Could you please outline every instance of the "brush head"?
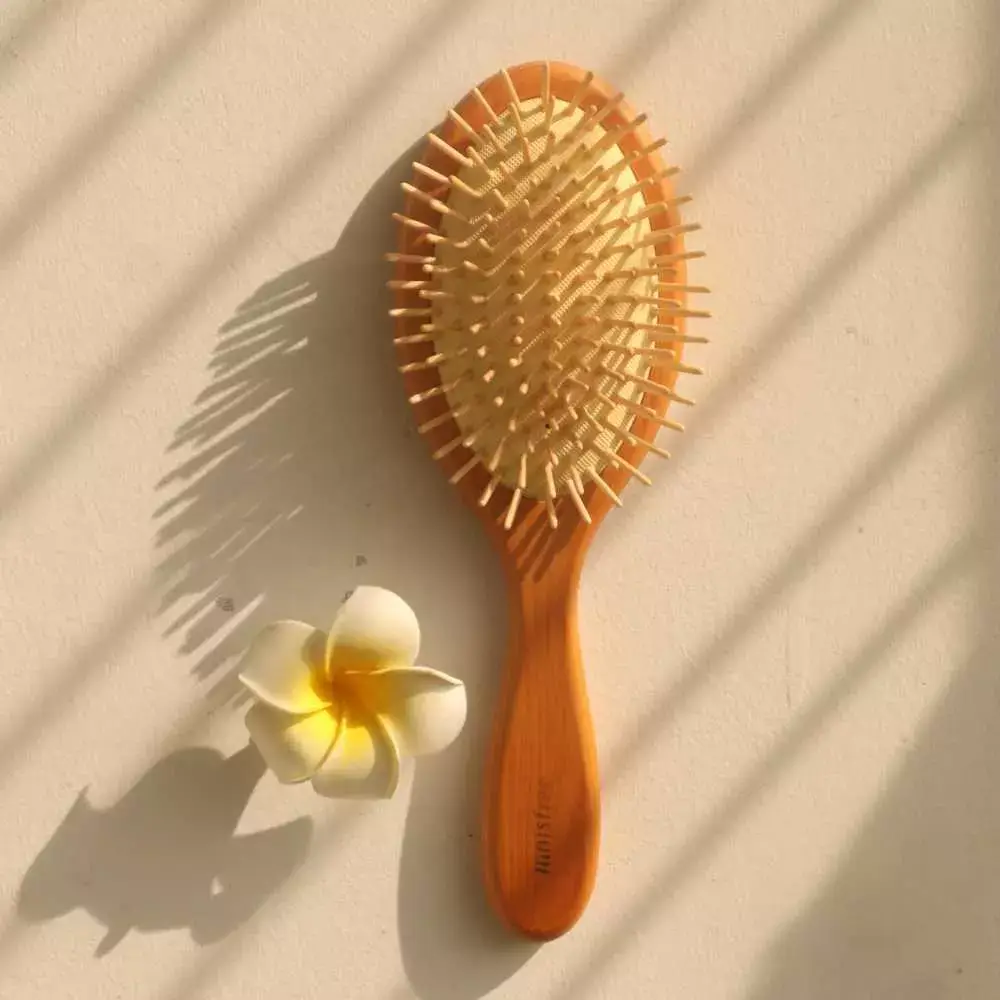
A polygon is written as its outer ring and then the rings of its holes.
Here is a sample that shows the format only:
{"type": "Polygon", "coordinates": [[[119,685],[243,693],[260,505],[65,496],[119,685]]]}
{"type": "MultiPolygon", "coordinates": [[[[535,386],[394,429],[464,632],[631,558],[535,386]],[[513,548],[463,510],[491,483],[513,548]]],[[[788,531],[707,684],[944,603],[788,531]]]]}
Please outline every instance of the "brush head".
{"type": "Polygon", "coordinates": [[[699,372],[681,361],[682,344],[705,339],[687,334],[685,320],[709,314],[687,308],[687,294],[708,290],[685,284],[685,262],[701,254],[683,250],[683,234],[699,227],[681,223],[677,209],[688,199],[674,198],[665,180],[677,171],[663,166],[655,152],[663,143],[645,142],[644,116],[623,115],[623,95],[596,97],[591,73],[581,77],[570,96],[556,84],[549,64],[540,64],[537,87],[524,88],[525,74],[504,72],[450,113],[446,136],[429,136],[429,153],[404,187],[407,213],[395,215],[404,230],[403,253],[388,255],[399,267],[394,281],[401,371],[411,379],[426,373],[430,382],[410,396],[421,431],[434,437],[433,457],[448,461],[455,483],[480,466],[487,472],[475,499],[483,507],[499,492],[504,505],[503,526],[510,529],[523,505],[543,503],[549,523],[556,528],[567,499],[581,521],[591,522],[591,498],[621,502],[617,491],[630,476],[649,483],[637,464],[646,451],[668,455],[652,441],[657,427],[682,428],[664,415],[669,401],[690,403],[673,390],[677,374],[699,372]]]}

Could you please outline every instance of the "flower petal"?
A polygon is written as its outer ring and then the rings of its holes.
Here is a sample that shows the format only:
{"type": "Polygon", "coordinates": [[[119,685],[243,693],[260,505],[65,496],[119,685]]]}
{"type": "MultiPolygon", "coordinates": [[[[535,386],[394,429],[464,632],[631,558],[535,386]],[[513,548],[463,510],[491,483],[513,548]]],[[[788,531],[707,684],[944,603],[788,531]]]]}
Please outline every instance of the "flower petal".
{"type": "Polygon", "coordinates": [[[268,625],[257,634],[246,653],[238,673],[239,680],[257,698],[273,707],[292,714],[305,715],[329,706],[330,702],[319,694],[313,684],[313,678],[324,643],[324,633],[307,624],[295,621],[280,621],[268,625]]]}
{"type": "Polygon", "coordinates": [[[330,630],[326,648],[327,670],[331,674],[347,669],[373,669],[394,664],[413,664],[419,647],[420,637],[419,626],[414,612],[402,598],[387,589],[371,586],[362,586],[357,588],[340,609],[330,630]]]}
{"type": "Polygon", "coordinates": [[[399,760],[395,748],[376,719],[358,707],[349,705],[345,707],[340,734],[335,745],[312,781],[315,791],[323,796],[353,798],[390,798],[397,787],[399,776],[399,760]]]}
{"type": "Polygon", "coordinates": [[[415,756],[437,753],[453,742],[462,730],[466,718],[467,702],[465,687],[461,681],[444,673],[425,667],[398,667],[366,672],[352,672],[343,678],[349,689],[381,722],[401,754],[415,756]]]}
{"type": "Polygon", "coordinates": [[[244,720],[251,738],[270,769],[281,783],[295,783],[310,779],[328,757],[342,727],[339,716],[331,710],[321,710],[310,715],[294,716],[264,703],[257,703],[250,708],[244,720]]]}

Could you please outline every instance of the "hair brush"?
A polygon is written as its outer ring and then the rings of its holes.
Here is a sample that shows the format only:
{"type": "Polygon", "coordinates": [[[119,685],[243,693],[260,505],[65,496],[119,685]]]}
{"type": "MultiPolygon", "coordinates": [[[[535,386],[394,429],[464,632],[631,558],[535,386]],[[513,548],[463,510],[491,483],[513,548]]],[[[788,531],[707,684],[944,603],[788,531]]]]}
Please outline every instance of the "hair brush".
{"type": "Polygon", "coordinates": [[[596,750],[577,638],[576,597],[584,556],[595,531],[631,479],[651,482],[639,467],[647,452],[669,457],[654,441],[659,428],[683,429],[666,414],[670,403],[691,403],[674,390],[679,373],[700,373],[681,361],[684,344],[706,340],[686,332],[688,319],[709,315],[688,307],[688,295],[708,290],[686,284],[686,262],[703,254],[684,250],[684,234],[700,227],[682,222],[670,181],[677,168],[665,166],[641,116],[594,75],[567,64],[539,62],[506,69],[472,89],[429,138],[405,191],[397,252],[390,253],[397,358],[421,434],[462,497],[476,511],[501,554],[508,586],[509,649],[484,784],[482,847],[485,883],[492,905],[511,927],[543,940],[566,932],[581,915],[593,890],[599,847],[600,799],[596,750]]]}

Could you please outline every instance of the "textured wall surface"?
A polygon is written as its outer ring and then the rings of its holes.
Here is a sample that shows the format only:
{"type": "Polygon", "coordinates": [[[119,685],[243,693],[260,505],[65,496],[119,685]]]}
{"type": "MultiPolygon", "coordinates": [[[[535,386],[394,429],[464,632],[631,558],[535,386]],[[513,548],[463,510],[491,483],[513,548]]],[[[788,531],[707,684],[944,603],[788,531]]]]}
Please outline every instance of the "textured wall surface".
{"type": "Polygon", "coordinates": [[[0,13],[0,990],[2,1000],[173,1000],[328,997],[391,1000],[695,998],[713,1000],[991,1000],[1000,995],[1000,514],[997,318],[1000,314],[1000,4],[995,0],[632,0],[610,3],[470,0],[6,0],[0,13]],[[535,950],[505,936],[483,906],[476,862],[478,787],[505,632],[502,584],[492,553],[417,441],[392,363],[381,260],[412,146],[468,88],[503,65],[544,57],[570,60],[610,78],[667,135],[709,254],[690,274],[714,289],[704,380],[684,384],[699,400],[671,463],[605,522],[583,575],[580,629],[601,754],[605,807],[601,874],[588,913],[568,937],[535,950]],[[259,625],[286,615],[324,625],[347,589],[362,581],[389,585],[412,601],[425,630],[422,660],[465,679],[472,709],[464,735],[446,754],[419,763],[390,803],[329,802],[258,774],[227,677],[235,656],[259,625]]]}

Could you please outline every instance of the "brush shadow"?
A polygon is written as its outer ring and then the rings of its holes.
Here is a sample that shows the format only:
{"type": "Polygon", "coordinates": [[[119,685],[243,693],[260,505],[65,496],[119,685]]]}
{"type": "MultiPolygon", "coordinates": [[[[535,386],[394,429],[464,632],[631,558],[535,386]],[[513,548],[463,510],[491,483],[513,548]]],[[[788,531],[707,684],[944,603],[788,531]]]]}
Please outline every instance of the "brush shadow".
{"type": "Polygon", "coordinates": [[[505,594],[499,564],[474,514],[466,509],[433,462],[419,437],[396,365],[383,254],[396,246],[396,226],[390,215],[402,205],[399,183],[410,175],[415,144],[378,179],[352,214],[333,248],[263,283],[219,329],[208,383],[171,444],[172,469],[159,485],[158,537],[166,635],[190,658],[215,703],[237,700],[232,667],[259,627],[282,618],[295,618],[325,629],[346,593],[362,582],[386,586],[413,605],[422,631],[420,662],[460,677],[468,688],[469,718],[459,740],[438,757],[416,762],[403,840],[398,903],[399,934],[405,970],[421,997],[479,997],[507,978],[531,955],[496,925],[484,899],[477,852],[481,768],[500,668],[505,624],[505,594]]]}
{"type": "Polygon", "coordinates": [[[107,929],[95,952],[101,957],[120,943],[130,931],[148,932],[188,928],[194,941],[202,945],[220,940],[253,915],[305,860],[312,833],[312,820],[303,817],[279,827],[242,835],[234,831],[265,766],[256,750],[249,745],[229,758],[210,748],[185,748],[159,761],[121,799],[108,809],[94,809],[83,790],[54,834],[32,864],[21,885],[17,901],[17,915],[26,922],[49,921],[81,907],[107,929]]]}
{"type": "Polygon", "coordinates": [[[378,180],[349,219],[335,247],[264,282],[219,329],[206,385],[170,445],[172,469],[159,483],[158,542],[166,635],[179,643],[181,653],[195,656],[195,674],[232,692],[230,669],[260,626],[291,616],[325,629],[347,591],[369,580],[394,589],[411,601],[422,583],[420,517],[440,523],[439,510],[457,506],[420,447],[395,366],[388,316],[387,265],[380,259],[394,237],[390,213],[396,206],[399,183],[412,156],[408,152],[378,180]]]}

